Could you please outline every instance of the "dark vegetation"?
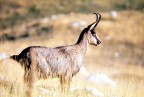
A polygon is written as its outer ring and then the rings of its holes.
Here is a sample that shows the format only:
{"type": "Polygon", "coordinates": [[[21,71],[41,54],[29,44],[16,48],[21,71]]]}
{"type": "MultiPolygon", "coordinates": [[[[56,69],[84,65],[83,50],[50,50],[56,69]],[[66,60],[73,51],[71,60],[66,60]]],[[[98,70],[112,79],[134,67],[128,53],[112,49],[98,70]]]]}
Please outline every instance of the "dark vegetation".
{"type": "Polygon", "coordinates": [[[59,0],[55,1],[51,0],[31,0],[31,2],[28,1],[30,0],[0,0],[0,30],[3,29],[5,29],[9,27],[13,27],[14,26],[22,23],[28,20],[50,15],[55,14],[68,14],[73,12],[76,13],[91,13],[99,11],[103,11],[118,10],[118,11],[123,10],[139,10],[143,11],[144,9],[144,1],[142,0],[122,0],[118,1],[112,0],[97,0],[99,1],[91,0],[59,0]]]}

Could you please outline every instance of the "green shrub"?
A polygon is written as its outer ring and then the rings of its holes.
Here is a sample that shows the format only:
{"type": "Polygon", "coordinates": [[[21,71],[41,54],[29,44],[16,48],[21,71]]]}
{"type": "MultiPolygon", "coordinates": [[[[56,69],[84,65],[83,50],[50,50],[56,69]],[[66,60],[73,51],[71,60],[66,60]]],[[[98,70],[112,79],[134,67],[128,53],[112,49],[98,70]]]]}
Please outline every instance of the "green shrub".
{"type": "Polygon", "coordinates": [[[37,7],[33,5],[28,8],[28,13],[26,15],[29,17],[38,17],[40,13],[40,11],[36,8],[37,7]]]}
{"type": "Polygon", "coordinates": [[[144,1],[142,0],[122,0],[121,2],[117,2],[113,0],[112,3],[113,3],[112,7],[113,6],[112,8],[119,10],[125,10],[130,9],[139,10],[143,10],[144,8],[144,1]]]}

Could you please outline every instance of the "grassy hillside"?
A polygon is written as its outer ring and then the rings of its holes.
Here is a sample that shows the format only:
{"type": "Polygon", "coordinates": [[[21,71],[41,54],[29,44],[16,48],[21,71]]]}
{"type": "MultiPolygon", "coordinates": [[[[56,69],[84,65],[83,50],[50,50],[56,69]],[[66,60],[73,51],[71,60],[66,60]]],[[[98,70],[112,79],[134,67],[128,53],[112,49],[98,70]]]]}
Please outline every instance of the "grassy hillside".
{"type": "MultiPolygon", "coordinates": [[[[43,97],[47,97],[48,95],[51,97],[56,97],[60,95],[63,97],[74,97],[78,96],[83,97],[94,97],[92,93],[84,90],[85,88],[90,87],[96,88],[100,91],[107,97],[112,97],[110,96],[119,97],[141,97],[144,95],[142,91],[144,87],[144,67],[143,69],[144,61],[144,51],[143,53],[144,48],[143,43],[144,45],[144,39],[143,37],[144,33],[144,29],[143,27],[144,23],[141,21],[144,17],[143,13],[136,11],[124,11],[118,13],[118,17],[115,19],[109,16],[109,13],[101,13],[102,19],[97,28],[97,33],[103,44],[97,47],[89,46],[88,50],[85,57],[83,66],[85,66],[89,73],[102,73],[107,74],[110,78],[116,82],[116,86],[115,88],[105,85],[101,85],[92,83],[86,81],[83,75],[79,74],[74,77],[71,87],[74,88],[83,88],[81,89],[63,95],[57,87],[59,87],[59,83],[58,79],[54,79],[42,80],[35,84],[33,92],[34,97],[40,95],[43,97]],[[39,88],[45,89],[51,92],[43,93],[39,88]]],[[[30,21],[25,24],[14,26],[13,33],[15,32],[16,35],[19,35],[24,30],[30,35],[34,32],[45,31],[40,33],[39,32],[39,37],[33,35],[33,37],[28,37],[17,39],[13,41],[5,41],[1,39],[1,44],[0,52],[6,53],[8,55],[17,54],[21,52],[26,47],[35,45],[53,47],[64,45],[68,45],[73,44],[76,42],[79,35],[82,29],[95,20],[95,16],[88,14],[73,14],[75,13],[67,15],[56,15],[55,19],[49,17],[41,18],[38,20],[34,20],[30,21]],[[80,26],[73,26],[73,23],[78,23],[80,26]],[[49,34],[45,33],[48,31],[49,34]],[[45,30],[40,30],[43,28],[45,30]],[[47,26],[48,28],[46,31],[47,26]]],[[[23,83],[23,70],[17,62],[7,59],[0,63],[0,74],[2,79],[0,82],[0,91],[2,91],[1,96],[21,97],[25,97],[25,92],[26,88],[23,83]]]]}
{"type": "MultiPolygon", "coordinates": [[[[33,93],[32,93],[34,97],[59,97],[57,96],[66,97],[95,97],[92,92],[84,90],[89,87],[98,89],[106,97],[142,97],[144,94],[144,44],[144,24],[143,20],[144,18],[144,14],[142,10],[143,6],[143,0],[122,0],[118,1],[112,0],[73,0],[75,1],[67,0],[31,0],[31,2],[28,0],[0,0],[0,59],[3,53],[7,55],[19,54],[23,49],[29,46],[41,46],[54,47],[74,44],[77,40],[82,29],[91,23],[95,21],[95,16],[91,14],[94,12],[99,12],[102,16],[101,20],[97,27],[97,34],[102,42],[99,46],[89,46],[87,52],[85,56],[83,65],[87,70],[91,74],[99,73],[100,74],[106,74],[112,80],[116,83],[116,87],[112,87],[106,84],[99,84],[86,81],[85,74],[79,73],[73,78],[72,82],[71,87],[77,89],[76,91],[64,94],[61,94],[60,87],[58,79],[53,79],[41,80],[35,83],[33,93]],[[119,10],[116,17],[112,17],[109,10],[119,10]],[[46,90],[45,92],[42,90],[46,90]]],[[[16,62],[7,58],[6,60],[0,61],[0,97],[25,97],[25,92],[26,88],[23,82],[23,74],[24,72],[21,66],[16,62]]]]}

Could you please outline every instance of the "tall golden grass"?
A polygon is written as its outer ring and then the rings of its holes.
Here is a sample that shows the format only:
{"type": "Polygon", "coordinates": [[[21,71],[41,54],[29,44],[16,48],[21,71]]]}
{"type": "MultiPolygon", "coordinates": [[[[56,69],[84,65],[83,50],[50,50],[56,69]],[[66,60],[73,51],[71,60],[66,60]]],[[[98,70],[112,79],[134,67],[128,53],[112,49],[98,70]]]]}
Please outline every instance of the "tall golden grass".
{"type": "MultiPolygon", "coordinates": [[[[144,39],[143,37],[144,33],[144,23],[142,20],[144,17],[144,13],[137,11],[124,11],[124,12],[118,12],[118,16],[115,20],[111,19],[108,13],[102,13],[102,20],[99,24],[97,28],[97,33],[102,42],[101,46],[96,47],[90,46],[89,47],[84,60],[84,65],[90,73],[100,72],[107,74],[110,78],[116,82],[116,86],[117,87],[113,88],[107,85],[101,85],[87,82],[81,74],[77,74],[73,79],[71,87],[81,88],[92,87],[96,88],[100,91],[106,96],[103,97],[143,97],[144,93],[144,71],[143,64],[144,54],[143,50],[144,46],[143,47],[144,39]],[[108,36],[110,39],[106,39],[108,36]]],[[[15,54],[19,54],[23,49],[29,46],[35,45],[53,47],[57,46],[74,44],[76,42],[81,30],[80,28],[72,28],[70,24],[74,21],[86,21],[87,24],[81,27],[84,27],[95,20],[94,16],[87,14],[86,15],[82,14],[73,14],[67,15],[58,15],[56,20],[50,21],[53,26],[53,30],[52,37],[50,38],[46,36],[44,37],[36,37],[24,39],[13,41],[1,41],[0,45],[0,52],[3,52],[9,55],[15,54]]],[[[0,97],[26,97],[25,92],[26,88],[23,82],[23,70],[21,66],[16,62],[10,59],[6,59],[0,62],[0,74],[1,78],[0,83],[0,97]]],[[[76,91],[64,94],[61,94],[59,86],[59,82],[58,79],[48,79],[46,80],[41,80],[35,83],[33,93],[32,93],[34,97],[55,97],[59,96],[64,97],[93,97],[93,94],[84,90],[76,90],[76,91]],[[45,89],[49,92],[43,94],[39,88],[45,89]]]]}

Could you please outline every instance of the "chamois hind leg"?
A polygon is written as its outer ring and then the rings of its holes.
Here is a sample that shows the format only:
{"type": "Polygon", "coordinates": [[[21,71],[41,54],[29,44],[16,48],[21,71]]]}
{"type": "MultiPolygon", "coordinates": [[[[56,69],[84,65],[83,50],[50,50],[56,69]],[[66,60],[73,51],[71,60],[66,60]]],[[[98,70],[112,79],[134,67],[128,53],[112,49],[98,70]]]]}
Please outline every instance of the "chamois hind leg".
{"type": "Polygon", "coordinates": [[[28,73],[27,76],[28,74],[26,81],[27,79],[27,89],[26,93],[27,97],[32,97],[33,89],[33,83],[35,82],[36,72],[37,65],[36,62],[37,64],[35,57],[36,56],[31,56],[31,61],[30,68],[27,73],[28,73]]]}
{"type": "Polygon", "coordinates": [[[23,79],[25,84],[28,84],[29,83],[30,75],[30,69],[28,69],[26,68],[24,72],[24,74],[23,79]]]}
{"type": "Polygon", "coordinates": [[[25,94],[26,92],[26,97],[31,97],[31,93],[32,83],[30,81],[31,77],[30,79],[31,75],[30,77],[31,69],[29,68],[30,69],[26,68],[25,67],[24,75],[23,80],[24,78],[24,84],[26,85],[26,89],[25,94]]]}
{"type": "Polygon", "coordinates": [[[24,76],[24,82],[26,86],[26,97],[32,97],[32,93],[34,80],[34,73],[33,75],[34,71],[33,73],[32,69],[28,69],[30,70],[26,70],[24,76]]]}

